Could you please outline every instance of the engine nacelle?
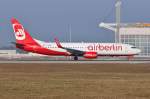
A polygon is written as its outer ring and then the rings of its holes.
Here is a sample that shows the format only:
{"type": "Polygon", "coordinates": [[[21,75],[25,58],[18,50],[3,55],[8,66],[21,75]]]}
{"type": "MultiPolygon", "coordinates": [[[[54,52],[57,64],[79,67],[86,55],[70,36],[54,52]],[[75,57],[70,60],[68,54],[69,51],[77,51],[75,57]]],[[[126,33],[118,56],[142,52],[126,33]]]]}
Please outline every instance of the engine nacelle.
{"type": "Polygon", "coordinates": [[[97,52],[85,52],[84,57],[89,59],[93,59],[98,57],[97,52]]]}

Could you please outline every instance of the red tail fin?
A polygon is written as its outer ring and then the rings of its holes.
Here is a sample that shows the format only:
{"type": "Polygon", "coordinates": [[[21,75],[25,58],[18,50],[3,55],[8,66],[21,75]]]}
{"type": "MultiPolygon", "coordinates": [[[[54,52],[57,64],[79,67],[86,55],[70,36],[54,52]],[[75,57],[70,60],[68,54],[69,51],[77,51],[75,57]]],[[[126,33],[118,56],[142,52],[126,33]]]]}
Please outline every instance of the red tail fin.
{"type": "Polygon", "coordinates": [[[16,42],[20,44],[31,44],[36,45],[34,44],[38,45],[37,44],[27,31],[26,31],[17,19],[13,18],[12,17],[11,21],[15,35],[16,39],[16,42]]]}

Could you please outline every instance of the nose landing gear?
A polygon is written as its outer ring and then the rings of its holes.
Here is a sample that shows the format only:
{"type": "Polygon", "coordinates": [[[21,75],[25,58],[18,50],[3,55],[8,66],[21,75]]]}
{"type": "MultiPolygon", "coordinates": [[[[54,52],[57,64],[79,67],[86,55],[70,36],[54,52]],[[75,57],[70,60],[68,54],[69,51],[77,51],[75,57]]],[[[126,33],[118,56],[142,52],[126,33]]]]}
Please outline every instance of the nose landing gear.
{"type": "Polygon", "coordinates": [[[134,57],[135,56],[128,56],[128,61],[132,60],[134,57]]]}

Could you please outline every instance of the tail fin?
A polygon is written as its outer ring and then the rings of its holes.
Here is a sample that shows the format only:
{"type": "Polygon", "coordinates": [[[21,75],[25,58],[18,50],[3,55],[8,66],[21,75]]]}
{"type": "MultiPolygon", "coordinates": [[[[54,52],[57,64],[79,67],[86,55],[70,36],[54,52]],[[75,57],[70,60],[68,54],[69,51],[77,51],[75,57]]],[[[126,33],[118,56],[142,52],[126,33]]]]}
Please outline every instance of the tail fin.
{"type": "Polygon", "coordinates": [[[18,20],[14,18],[12,18],[11,21],[15,35],[16,39],[16,43],[21,44],[34,44],[32,45],[37,44],[34,40],[30,35],[24,28],[18,20]]]}

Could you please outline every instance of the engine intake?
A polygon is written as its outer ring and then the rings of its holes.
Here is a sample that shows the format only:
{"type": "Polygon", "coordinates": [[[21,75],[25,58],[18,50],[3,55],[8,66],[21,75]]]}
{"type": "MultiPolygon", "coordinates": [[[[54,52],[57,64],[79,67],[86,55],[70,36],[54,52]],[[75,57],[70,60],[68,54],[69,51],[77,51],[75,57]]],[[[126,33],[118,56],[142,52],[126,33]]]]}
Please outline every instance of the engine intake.
{"type": "Polygon", "coordinates": [[[98,57],[97,52],[85,52],[84,57],[90,59],[94,59],[98,57]]]}

